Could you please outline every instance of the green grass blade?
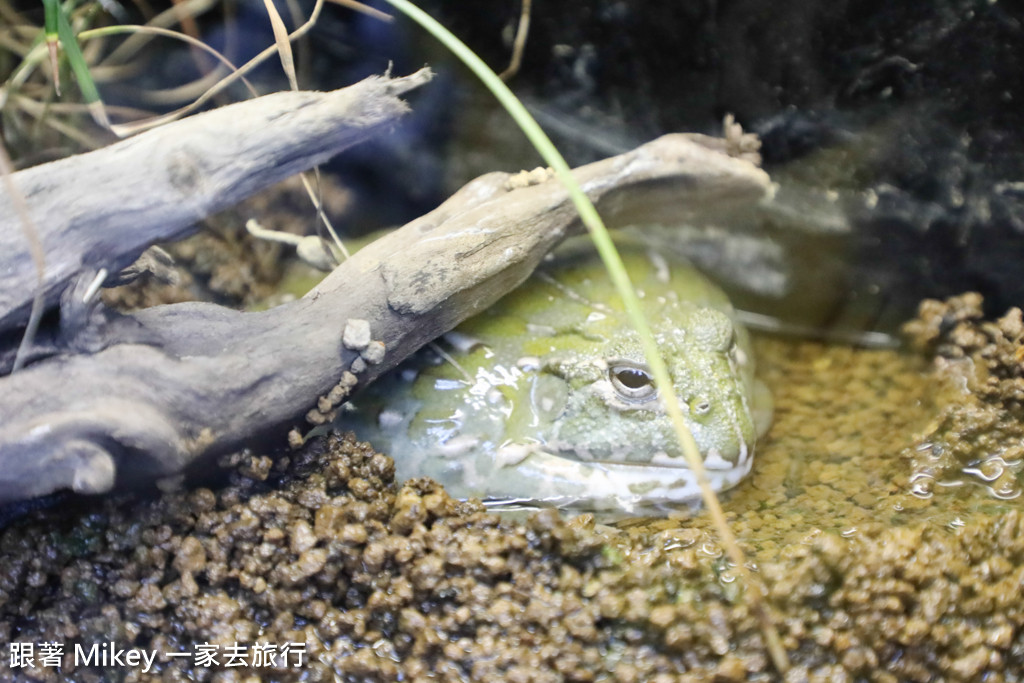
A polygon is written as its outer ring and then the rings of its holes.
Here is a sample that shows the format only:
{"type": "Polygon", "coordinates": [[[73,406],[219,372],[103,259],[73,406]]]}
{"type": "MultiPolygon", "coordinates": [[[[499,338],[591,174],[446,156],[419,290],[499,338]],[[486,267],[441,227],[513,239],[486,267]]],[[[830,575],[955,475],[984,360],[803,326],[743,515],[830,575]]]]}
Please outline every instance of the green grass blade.
{"type": "Polygon", "coordinates": [[[55,92],[59,97],[61,93],[58,51],[58,17],[63,14],[57,0],[43,0],[44,10],[44,39],[46,43],[53,77],[55,92]]]}
{"type": "MultiPolygon", "coordinates": [[[[57,24],[57,31],[61,46],[67,56],[68,61],[85,101],[94,120],[97,124],[109,129],[110,123],[106,115],[101,99],[75,35],[64,11],[58,7],[56,20],[57,24]]],[[[56,4],[56,0],[44,0],[44,2],[56,4]]]]}
{"type": "MultiPolygon", "coordinates": [[[[547,136],[519,100],[491,69],[466,45],[430,16],[407,0],[386,1],[428,31],[463,62],[484,84],[506,109],[566,188],[591,236],[626,309],[629,318],[636,330],[656,384],[665,387],[673,386],[669,374],[647,322],[643,315],[638,298],[619,255],[606,228],[592,203],[573,178],[568,165],[547,136]]],[[[677,397],[671,392],[662,392],[663,404],[672,422],[687,462],[700,482],[702,497],[719,534],[723,547],[739,571],[746,574],[751,606],[758,614],[770,654],[777,669],[782,673],[789,668],[788,658],[770,616],[766,610],[760,585],[745,569],[745,559],[729,527],[717,498],[709,485],[698,448],[686,424],[677,397]]]]}
{"type": "MultiPolygon", "coordinates": [[[[575,181],[567,163],[544,132],[518,99],[488,66],[470,49],[427,14],[406,0],[386,0],[391,4],[425,28],[466,64],[503,105],[568,190],[571,198],[590,233],[612,281],[622,298],[631,322],[635,326],[656,383],[668,387],[673,385],[666,367],[660,355],[628,275],[610,236],[592,203],[575,181]]],[[[698,448],[686,425],[677,398],[670,392],[664,392],[666,408],[677,430],[680,442],[689,464],[700,478],[706,479],[698,448]]],[[[710,507],[717,503],[712,494],[710,501],[705,498],[710,507]]]]}

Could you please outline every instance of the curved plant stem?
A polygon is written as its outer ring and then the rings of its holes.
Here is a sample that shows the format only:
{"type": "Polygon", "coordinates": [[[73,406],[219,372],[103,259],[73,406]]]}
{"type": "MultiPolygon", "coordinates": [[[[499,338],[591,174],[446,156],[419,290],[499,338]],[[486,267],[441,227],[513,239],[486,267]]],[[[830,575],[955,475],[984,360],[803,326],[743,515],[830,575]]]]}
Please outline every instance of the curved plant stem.
{"type": "MultiPolygon", "coordinates": [[[[205,43],[180,32],[153,26],[123,24],[85,30],[78,35],[79,39],[83,41],[105,36],[125,33],[136,34],[148,34],[180,40],[211,55],[232,72],[239,71],[237,67],[224,55],[205,43]]],[[[254,97],[259,95],[254,86],[243,76],[240,80],[254,97]]]]}
{"type": "MultiPolygon", "coordinates": [[[[567,163],[547,136],[519,100],[496,74],[467,46],[430,16],[407,0],[386,1],[428,31],[469,67],[506,109],[566,188],[592,238],[613,283],[622,299],[629,318],[638,333],[644,353],[657,385],[668,387],[672,386],[668,369],[661,356],[623,263],[606,228],[592,203],[574,179],[567,163]]],[[[788,659],[766,605],[760,582],[747,570],[745,558],[727,522],[717,497],[709,485],[697,445],[687,426],[677,397],[671,392],[662,392],[662,402],[674,427],[687,462],[698,478],[702,497],[730,560],[745,576],[751,608],[758,616],[770,655],[777,670],[781,673],[789,669],[788,659]]]]}
{"type": "Polygon", "coordinates": [[[5,190],[10,196],[16,212],[21,217],[20,221],[36,271],[36,285],[28,322],[17,351],[11,371],[11,375],[23,367],[28,352],[34,340],[45,306],[45,274],[46,266],[45,251],[39,236],[38,230],[30,215],[29,208],[25,198],[13,180],[13,165],[5,147],[0,140],[0,176],[5,190]]]}
{"type": "Polygon", "coordinates": [[[508,67],[497,76],[506,83],[518,73],[521,63],[522,57],[529,31],[532,0],[522,0],[521,11],[518,27],[514,38],[512,55],[508,67]]]}

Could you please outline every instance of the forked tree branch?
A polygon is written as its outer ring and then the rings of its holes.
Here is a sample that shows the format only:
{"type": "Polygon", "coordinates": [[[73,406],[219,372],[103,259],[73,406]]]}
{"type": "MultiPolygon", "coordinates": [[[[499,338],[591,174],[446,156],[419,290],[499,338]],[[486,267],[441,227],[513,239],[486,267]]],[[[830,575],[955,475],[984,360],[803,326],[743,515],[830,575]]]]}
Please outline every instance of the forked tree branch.
{"type": "MultiPolygon", "coordinates": [[[[64,291],[56,354],[0,381],[0,502],[20,500],[68,487],[81,492],[104,492],[117,485],[176,473],[192,462],[224,454],[269,437],[281,442],[289,427],[323,419],[351,392],[398,364],[413,351],[489,305],[527,278],[549,249],[581,227],[565,189],[541,171],[526,177],[493,172],[469,183],[438,208],[368,246],[339,267],[304,298],[264,312],[248,314],[201,302],[158,306],[130,315],[118,315],[97,304],[82,304],[83,280],[64,291]]],[[[752,163],[729,155],[691,136],[671,134],[624,154],[576,169],[575,175],[609,224],[677,220],[725,205],[757,201],[769,191],[769,177],[752,163]]],[[[196,188],[195,168],[207,168],[199,143],[182,141],[178,147],[192,150],[183,172],[164,179],[163,202],[182,202],[181,188],[196,188]]],[[[56,298],[62,282],[96,255],[90,252],[60,257],[69,276],[52,282],[56,298]]],[[[90,171],[117,187],[124,165],[90,171]]],[[[293,170],[307,165],[294,150],[276,160],[293,170]]],[[[228,184],[233,199],[256,182],[237,179],[228,184]]],[[[107,216],[114,209],[95,197],[88,204],[107,216]]],[[[117,216],[121,240],[134,217],[117,216]]],[[[7,299],[7,321],[24,306],[7,299]]],[[[159,239],[182,233],[184,218],[159,239]]],[[[205,202],[223,204],[207,187],[205,202]]],[[[151,195],[145,211],[159,213],[151,195]]],[[[129,252],[135,256],[144,242],[135,241],[129,252]]]]}

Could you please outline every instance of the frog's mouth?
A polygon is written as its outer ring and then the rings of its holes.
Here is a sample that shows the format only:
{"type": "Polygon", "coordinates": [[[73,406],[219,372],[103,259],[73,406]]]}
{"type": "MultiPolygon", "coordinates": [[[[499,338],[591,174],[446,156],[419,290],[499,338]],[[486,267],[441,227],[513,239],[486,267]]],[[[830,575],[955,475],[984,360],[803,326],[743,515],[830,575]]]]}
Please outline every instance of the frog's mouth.
{"type": "MultiPolygon", "coordinates": [[[[696,473],[687,466],[681,457],[671,458],[667,455],[656,462],[593,461],[580,459],[574,452],[550,452],[546,449],[536,448],[513,466],[520,484],[524,478],[532,481],[530,495],[502,496],[496,492],[484,502],[490,505],[527,503],[531,504],[599,510],[617,509],[632,512],[660,505],[690,504],[699,500],[701,495],[696,473]]],[[[705,473],[710,487],[716,491],[723,491],[737,485],[750,471],[753,462],[752,449],[746,450],[734,463],[710,453],[704,455],[705,473]]]]}
{"type": "MultiPolygon", "coordinates": [[[[600,462],[594,462],[592,466],[605,470],[613,480],[616,488],[626,488],[633,495],[638,496],[648,502],[665,502],[669,503],[690,502],[700,499],[701,493],[696,473],[685,464],[600,462]]],[[[735,486],[748,475],[752,464],[752,458],[736,464],[728,463],[729,467],[711,467],[705,460],[705,475],[711,489],[717,492],[726,490],[735,486]]]]}

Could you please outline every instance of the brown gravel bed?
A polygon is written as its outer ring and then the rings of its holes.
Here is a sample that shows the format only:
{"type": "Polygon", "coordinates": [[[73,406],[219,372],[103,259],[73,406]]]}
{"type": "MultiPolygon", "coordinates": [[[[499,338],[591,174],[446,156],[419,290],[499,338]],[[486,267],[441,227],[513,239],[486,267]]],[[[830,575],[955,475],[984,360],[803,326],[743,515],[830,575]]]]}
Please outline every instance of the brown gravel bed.
{"type": "MultiPolygon", "coordinates": [[[[391,460],[348,438],[331,437],[274,463],[264,456],[239,455],[229,487],[169,493],[150,501],[110,501],[82,510],[49,510],[0,532],[0,642],[116,643],[161,652],[193,651],[200,645],[305,643],[307,661],[300,667],[202,668],[189,660],[157,658],[155,674],[127,666],[79,667],[28,670],[0,667],[0,680],[322,681],[781,681],[771,667],[736,573],[725,562],[703,515],[602,525],[586,517],[568,520],[549,510],[517,522],[451,499],[431,481],[418,479],[396,488],[391,460]]],[[[767,589],[793,667],[786,681],[1018,681],[1024,679],[1024,520],[1019,499],[996,499],[984,484],[915,490],[915,457],[950,407],[982,397],[939,389],[946,381],[926,374],[921,359],[892,353],[761,339],[762,374],[775,391],[779,414],[770,439],[759,452],[753,476],[724,499],[727,514],[767,589]]],[[[1020,343],[998,322],[1003,337],[972,346],[955,342],[964,357],[996,359],[987,376],[1012,377],[1020,343]]],[[[937,312],[931,328],[951,328],[937,312]]],[[[969,316],[957,324],[989,325],[969,316]]]]}

